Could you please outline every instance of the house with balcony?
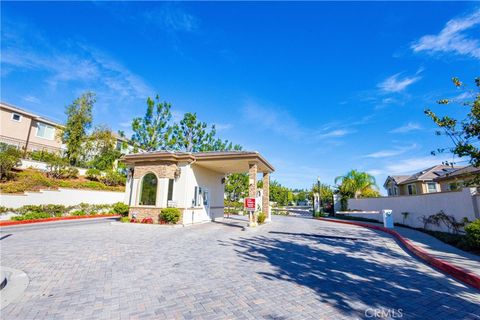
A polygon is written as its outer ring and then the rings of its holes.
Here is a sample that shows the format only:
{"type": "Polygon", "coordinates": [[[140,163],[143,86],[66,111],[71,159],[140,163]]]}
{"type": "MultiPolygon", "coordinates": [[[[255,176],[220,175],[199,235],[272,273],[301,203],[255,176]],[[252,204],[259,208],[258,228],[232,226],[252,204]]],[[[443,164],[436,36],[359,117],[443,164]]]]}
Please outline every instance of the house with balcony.
{"type": "MultiPolygon", "coordinates": [[[[66,146],[62,142],[61,137],[64,126],[57,122],[48,119],[39,115],[13,105],[4,102],[0,102],[0,143],[4,143],[15,146],[19,149],[29,151],[45,151],[60,154],[66,150],[66,146]]],[[[116,148],[123,154],[130,154],[134,149],[132,142],[126,138],[114,133],[116,148]]]]}
{"type": "Polygon", "coordinates": [[[15,146],[20,149],[30,151],[46,151],[56,153],[61,153],[64,148],[61,139],[61,132],[63,128],[61,124],[7,103],[0,102],[0,142],[15,146]]]}
{"type": "Polygon", "coordinates": [[[388,196],[401,196],[416,195],[432,193],[443,191],[440,184],[437,179],[446,175],[447,174],[460,169],[460,167],[454,167],[442,164],[431,167],[410,175],[396,175],[388,176],[383,186],[387,191],[388,196]]]}

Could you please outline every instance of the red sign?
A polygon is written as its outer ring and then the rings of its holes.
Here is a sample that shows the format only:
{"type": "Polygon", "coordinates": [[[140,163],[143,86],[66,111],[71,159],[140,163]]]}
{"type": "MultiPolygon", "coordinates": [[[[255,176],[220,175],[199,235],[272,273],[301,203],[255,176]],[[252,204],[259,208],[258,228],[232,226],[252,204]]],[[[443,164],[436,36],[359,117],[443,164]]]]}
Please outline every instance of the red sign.
{"type": "Polygon", "coordinates": [[[255,211],[256,207],[256,199],[254,198],[245,198],[244,202],[244,206],[247,211],[255,211]]]}

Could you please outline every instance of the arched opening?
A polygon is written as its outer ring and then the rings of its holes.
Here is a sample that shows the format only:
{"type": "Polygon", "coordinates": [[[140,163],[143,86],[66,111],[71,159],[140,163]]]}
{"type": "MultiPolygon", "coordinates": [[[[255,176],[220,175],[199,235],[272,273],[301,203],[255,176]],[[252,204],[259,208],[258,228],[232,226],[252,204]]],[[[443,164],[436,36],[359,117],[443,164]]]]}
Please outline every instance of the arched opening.
{"type": "Polygon", "coordinates": [[[158,181],[156,176],[152,173],[148,173],[143,177],[142,181],[140,198],[139,205],[154,205],[156,204],[156,200],[158,181]]]}

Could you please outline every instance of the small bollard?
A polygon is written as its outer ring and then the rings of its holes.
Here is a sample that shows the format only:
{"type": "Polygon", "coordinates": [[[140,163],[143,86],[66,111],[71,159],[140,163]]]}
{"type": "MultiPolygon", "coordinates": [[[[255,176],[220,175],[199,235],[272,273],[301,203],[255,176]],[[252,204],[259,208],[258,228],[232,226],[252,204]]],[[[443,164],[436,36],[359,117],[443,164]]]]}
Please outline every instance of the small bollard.
{"type": "Polygon", "coordinates": [[[393,210],[387,209],[383,209],[385,210],[382,210],[383,219],[384,227],[389,229],[393,229],[394,228],[393,215],[393,210]]]}

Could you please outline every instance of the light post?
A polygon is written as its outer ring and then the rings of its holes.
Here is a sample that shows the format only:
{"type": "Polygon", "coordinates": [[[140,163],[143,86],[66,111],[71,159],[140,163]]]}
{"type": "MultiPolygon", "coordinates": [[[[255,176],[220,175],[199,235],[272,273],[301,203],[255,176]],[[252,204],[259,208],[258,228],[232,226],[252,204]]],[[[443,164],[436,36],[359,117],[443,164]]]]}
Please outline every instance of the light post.
{"type": "Polygon", "coordinates": [[[321,210],[321,187],[320,178],[318,175],[317,180],[318,191],[319,199],[318,197],[319,205],[318,203],[319,213],[321,210]]]}

